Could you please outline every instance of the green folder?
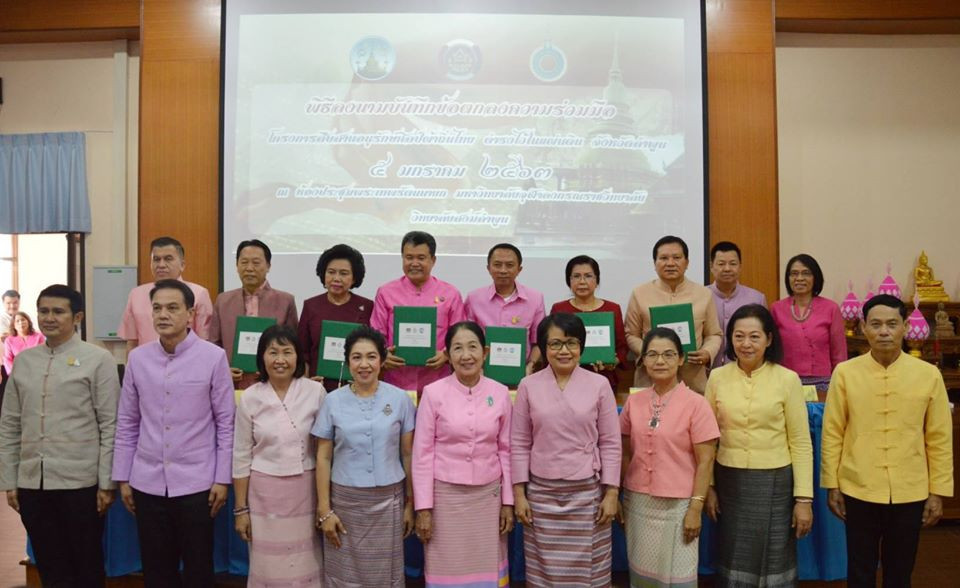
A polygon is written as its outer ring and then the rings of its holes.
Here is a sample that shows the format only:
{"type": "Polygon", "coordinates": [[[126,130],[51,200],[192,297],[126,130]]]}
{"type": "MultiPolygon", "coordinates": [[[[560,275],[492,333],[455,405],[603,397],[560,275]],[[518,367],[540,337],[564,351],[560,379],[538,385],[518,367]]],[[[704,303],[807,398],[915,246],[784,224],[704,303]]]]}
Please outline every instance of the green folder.
{"type": "Polygon", "coordinates": [[[427,360],[437,354],[437,306],[395,306],[394,311],[393,335],[394,353],[405,360],[407,365],[414,366],[425,366],[427,360]]]}
{"type": "Polygon", "coordinates": [[[587,313],[575,313],[585,324],[587,334],[585,347],[581,353],[580,363],[584,365],[589,364],[594,364],[598,361],[608,364],[617,364],[615,344],[614,316],[612,312],[589,312],[587,313]]]}
{"type": "Polygon", "coordinates": [[[318,351],[316,375],[339,381],[345,381],[350,380],[350,374],[345,362],[345,351],[344,346],[346,337],[354,330],[361,325],[357,323],[327,320],[323,320],[321,326],[321,338],[318,351]]]}
{"type": "Polygon", "coordinates": [[[664,327],[673,330],[680,338],[684,352],[688,353],[698,350],[698,345],[696,339],[693,307],[691,303],[678,304],[650,307],[651,328],[664,327]]]}
{"type": "Polygon", "coordinates": [[[247,373],[257,373],[256,353],[261,334],[269,327],[277,324],[277,319],[269,317],[242,316],[237,316],[232,358],[230,364],[232,368],[238,368],[247,373]]]}
{"type": "Polygon", "coordinates": [[[525,375],[527,351],[528,332],[526,328],[489,326],[485,330],[486,342],[489,347],[490,351],[484,365],[484,375],[509,387],[515,387],[525,375]]]}

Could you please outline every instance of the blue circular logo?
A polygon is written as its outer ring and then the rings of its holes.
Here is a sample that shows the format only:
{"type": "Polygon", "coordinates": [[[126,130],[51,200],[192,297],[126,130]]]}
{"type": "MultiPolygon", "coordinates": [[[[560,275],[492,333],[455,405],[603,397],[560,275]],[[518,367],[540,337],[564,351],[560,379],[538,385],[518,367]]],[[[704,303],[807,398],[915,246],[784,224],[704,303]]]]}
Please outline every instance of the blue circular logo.
{"type": "Polygon", "coordinates": [[[543,46],[534,50],[530,58],[530,69],[534,76],[541,81],[546,82],[553,82],[562,78],[566,72],[567,64],[567,60],[564,52],[547,41],[543,46]]]}
{"type": "Polygon", "coordinates": [[[384,38],[376,36],[370,36],[361,39],[354,44],[350,53],[350,64],[356,75],[363,79],[373,81],[385,78],[394,70],[396,63],[396,53],[391,43],[384,38]]]}

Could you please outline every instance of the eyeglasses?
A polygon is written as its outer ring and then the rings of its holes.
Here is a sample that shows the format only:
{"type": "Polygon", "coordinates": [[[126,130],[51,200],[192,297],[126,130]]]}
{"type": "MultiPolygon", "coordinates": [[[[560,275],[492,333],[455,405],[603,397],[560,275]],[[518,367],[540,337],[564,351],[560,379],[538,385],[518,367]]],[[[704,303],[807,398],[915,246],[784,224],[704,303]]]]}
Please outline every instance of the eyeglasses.
{"type": "Polygon", "coordinates": [[[572,282],[586,281],[587,282],[594,281],[596,278],[595,274],[589,273],[582,274],[576,273],[570,275],[571,281],[572,282]]]}
{"type": "Polygon", "coordinates": [[[576,339],[569,339],[565,340],[551,340],[547,342],[547,348],[552,351],[558,351],[565,347],[572,352],[578,351],[580,347],[580,342],[576,339]]]}
{"type": "Polygon", "coordinates": [[[679,355],[675,350],[668,350],[663,352],[649,351],[644,354],[644,359],[647,361],[656,362],[660,357],[666,362],[670,362],[678,359],[679,355]]]}
{"type": "Polygon", "coordinates": [[[794,279],[802,277],[807,278],[814,276],[812,272],[808,270],[801,270],[799,271],[790,271],[788,274],[789,277],[794,279]]]}

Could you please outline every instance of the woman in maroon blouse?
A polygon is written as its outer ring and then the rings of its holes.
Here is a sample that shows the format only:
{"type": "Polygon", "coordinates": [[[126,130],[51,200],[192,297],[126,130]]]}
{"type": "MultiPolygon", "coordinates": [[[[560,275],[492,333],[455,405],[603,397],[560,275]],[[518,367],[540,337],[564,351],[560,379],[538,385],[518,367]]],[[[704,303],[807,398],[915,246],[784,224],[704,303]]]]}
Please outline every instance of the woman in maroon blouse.
{"type": "Polygon", "coordinates": [[[621,307],[617,303],[596,297],[595,292],[600,283],[600,271],[598,262],[589,256],[580,255],[568,260],[565,274],[566,282],[573,295],[570,299],[557,302],[551,307],[550,314],[561,313],[612,312],[614,316],[614,337],[617,365],[594,365],[593,369],[607,378],[613,391],[617,391],[618,378],[616,369],[626,364],[628,350],[621,307]]]}
{"type": "MultiPolygon", "coordinates": [[[[361,286],[365,273],[364,259],[360,252],[346,244],[336,244],[322,253],[317,263],[316,272],[327,291],[305,301],[299,321],[298,334],[308,365],[308,374],[312,376],[316,374],[318,354],[322,335],[321,330],[323,320],[347,322],[369,325],[373,304],[371,300],[350,292],[350,289],[361,286]]],[[[329,392],[341,386],[344,382],[326,378],[323,383],[329,392]]],[[[349,375],[345,371],[345,378],[349,375]]]]}

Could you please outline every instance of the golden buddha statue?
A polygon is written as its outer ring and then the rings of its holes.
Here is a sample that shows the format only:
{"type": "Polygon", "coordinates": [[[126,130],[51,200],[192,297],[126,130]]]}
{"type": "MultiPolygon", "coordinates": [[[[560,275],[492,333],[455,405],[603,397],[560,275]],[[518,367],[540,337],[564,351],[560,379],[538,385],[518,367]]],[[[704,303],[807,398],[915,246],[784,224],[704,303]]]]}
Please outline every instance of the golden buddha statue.
{"type": "Polygon", "coordinates": [[[945,310],[944,303],[938,303],[938,310],[935,314],[935,335],[939,338],[955,336],[953,323],[950,320],[949,315],[945,310]]]}
{"type": "Polygon", "coordinates": [[[948,302],[949,298],[945,291],[942,281],[935,280],[933,271],[928,264],[928,258],[923,250],[914,271],[914,275],[916,287],[916,292],[921,302],[948,302]]]}

